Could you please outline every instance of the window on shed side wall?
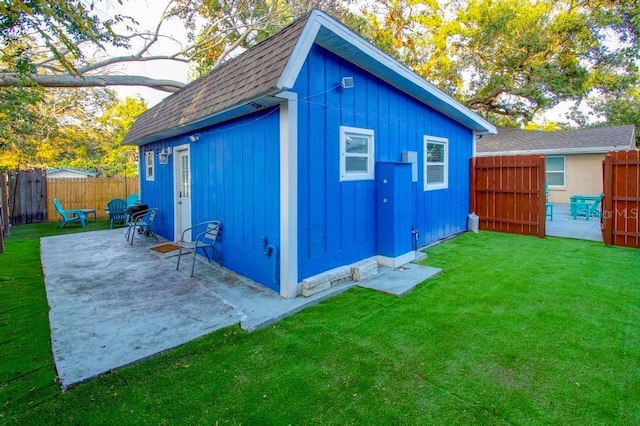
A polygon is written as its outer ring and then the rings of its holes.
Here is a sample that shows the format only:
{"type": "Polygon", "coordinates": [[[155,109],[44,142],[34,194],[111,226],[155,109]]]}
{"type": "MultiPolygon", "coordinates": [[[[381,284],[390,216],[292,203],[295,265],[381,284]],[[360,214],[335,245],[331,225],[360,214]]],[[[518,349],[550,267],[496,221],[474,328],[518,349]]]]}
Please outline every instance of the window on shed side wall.
{"type": "Polygon", "coordinates": [[[361,180],[369,180],[374,179],[374,130],[341,126],[340,131],[340,181],[361,180]]]}
{"type": "Polygon", "coordinates": [[[155,169],[154,156],[154,152],[152,151],[147,151],[144,156],[145,158],[144,162],[145,166],[145,180],[148,181],[154,181],[154,173],[155,169]]]}
{"type": "Polygon", "coordinates": [[[566,163],[566,158],[563,156],[547,156],[546,159],[546,182],[550,187],[563,188],[565,187],[566,163]]]}
{"type": "Polygon", "coordinates": [[[449,165],[448,158],[448,139],[429,136],[424,136],[424,191],[442,189],[448,188],[448,169],[449,165]]]}

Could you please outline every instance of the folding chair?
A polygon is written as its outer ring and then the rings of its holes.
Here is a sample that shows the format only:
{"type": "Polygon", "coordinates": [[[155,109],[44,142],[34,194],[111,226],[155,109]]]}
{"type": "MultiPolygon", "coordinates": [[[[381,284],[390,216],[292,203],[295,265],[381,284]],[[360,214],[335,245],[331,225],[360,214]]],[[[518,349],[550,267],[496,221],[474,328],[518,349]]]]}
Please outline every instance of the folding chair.
{"type": "Polygon", "coordinates": [[[186,229],[182,232],[181,239],[175,243],[180,247],[176,270],[178,271],[182,254],[187,254],[193,252],[193,256],[191,273],[191,277],[193,277],[197,250],[201,248],[209,262],[212,262],[206,250],[210,247],[220,266],[222,266],[220,258],[215,248],[215,244],[221,228],[221,224],[220,221],[207,221],[198,224],[186,229]],[[199,231],[191,241],[186,241],[185,238],[187,234],[193,235],[193,231],[199,231]]]}

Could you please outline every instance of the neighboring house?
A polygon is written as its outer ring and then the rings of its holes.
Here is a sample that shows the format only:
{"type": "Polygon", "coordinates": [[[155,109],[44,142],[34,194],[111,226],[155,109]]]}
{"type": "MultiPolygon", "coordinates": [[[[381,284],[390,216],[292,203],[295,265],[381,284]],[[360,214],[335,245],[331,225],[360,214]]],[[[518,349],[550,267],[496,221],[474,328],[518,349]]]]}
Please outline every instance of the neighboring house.
{"type": "Polygon", "coordinates": [[[52,168],[47,170],[47,178],[78,178],[97,177],[98,173],[88,171],[84,170],[61,167],[59,168],[52,168]]]}
{"type": "Polygon", "coordinates": [[[635,125],[625,125],[596,128],[589,128],[548,132],[544,131],[499,127],[497,135],[487,135],[477,141],[477,156],[519,155],[542,154],[546,155],[546,181],[549,186],[549,201],[559,203],[569,203],[571,195],[598,195],[603,192],[602,163],[606,153],[610,151],[635,150],[635,125]]]}
{"type": "Polygon", "coordinates": [[[414,259],[414,248],[466,230],[469,207],[469,160],[473,154],[476,135],[494,133],[495,127],[322,12],[316,11],[190,84],[139,116],[123,143],[139,146],[141,162],[141,195],[147,204],[160,209],[154,226],[161,235],[172,240],[191,224],[214,219],[223,222],[219,251],[225,266],[289,297],[297,296],[302,279],[372,257],[382,264],[397,266],[414,259]],[[265,243],[277,250],[265,250],[265,243]]]}

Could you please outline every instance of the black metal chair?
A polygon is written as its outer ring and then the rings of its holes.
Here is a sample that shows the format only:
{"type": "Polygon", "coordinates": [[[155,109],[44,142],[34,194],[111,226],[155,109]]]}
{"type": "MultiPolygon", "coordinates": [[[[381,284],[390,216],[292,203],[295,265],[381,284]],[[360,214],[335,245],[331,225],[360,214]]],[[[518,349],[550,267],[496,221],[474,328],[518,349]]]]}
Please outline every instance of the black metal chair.
{"type": "Polygon", "coordinates": [[[193,253],[192,267],[191,272],[191,277],[193,277],[196,257],[198,249],[202,249],[208,261],[212,262],[207,252],[207,248],[210,248],[215,256],[220,266],[222,265],[219,255],[215,248],[215,244],[221,229],[221,225],[220,221],[205,221],[186,229],[182,232],[181,239],[175,243],[179,246],[179,253],[176,270],[179,270],[180,261],[182,254],[193,253]],[[192,236],[191,241],[185,239],[188,233],[192,236]],[[198,232],[194,239],[192,233],[198,232]]]}

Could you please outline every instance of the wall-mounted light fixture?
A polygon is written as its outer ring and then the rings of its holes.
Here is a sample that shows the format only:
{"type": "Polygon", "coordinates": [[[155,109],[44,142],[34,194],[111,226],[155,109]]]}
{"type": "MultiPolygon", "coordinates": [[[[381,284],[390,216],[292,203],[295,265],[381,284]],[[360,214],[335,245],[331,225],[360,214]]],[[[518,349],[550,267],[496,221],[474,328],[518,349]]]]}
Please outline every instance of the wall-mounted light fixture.
{"type": "Polygon", "coordinates": [[[194,143],[198,141],[200,137],[200,135],[198,134],[193,134],[188,137],[191,142],[194,143]]]}
{"type": "Polygon", "coordinates": [[[167,148],[163,148],[158,154],[159,163],[162,164],[168,164],[169,157],[171,153],[171,148],[169,147],[167,148]]]}
{"type": "Polygon", "coordinates": [[[349,89],[354,87],[354,81],[353,77],[343,77],[341,81],[341,87],[344,89],[349,89]]]}

